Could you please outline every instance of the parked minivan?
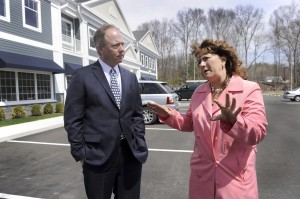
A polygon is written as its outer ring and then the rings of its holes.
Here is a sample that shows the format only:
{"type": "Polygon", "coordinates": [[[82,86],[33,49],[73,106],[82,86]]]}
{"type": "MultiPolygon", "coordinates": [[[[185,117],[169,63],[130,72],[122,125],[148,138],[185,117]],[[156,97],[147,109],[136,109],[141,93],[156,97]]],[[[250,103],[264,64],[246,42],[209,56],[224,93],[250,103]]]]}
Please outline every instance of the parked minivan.
{"type": "Polygon", "coordinates": [[[176,93],[170,88],[166,82],[159,81],[143,80],[139,80],[139,88],[141,96],[143,107],[143,112],[145,124],[153,124],[157,122],[157,115],[150,110],[147,106],[147,103],[150,101],[160,104],[173,109],[178,109],[178,97],[176,93]]]}
{"type": "Polygon", "coordinates": [[[182,85],[179,89],[175,90],[175,92],[178,96],[178,100],[181,101],[182,99],[186,99],[187,100],[191,99],[191,97],[196,88],[200,85],[206,82],[206,80],[188,80],[187,79],[186,84],[182,85]]]}

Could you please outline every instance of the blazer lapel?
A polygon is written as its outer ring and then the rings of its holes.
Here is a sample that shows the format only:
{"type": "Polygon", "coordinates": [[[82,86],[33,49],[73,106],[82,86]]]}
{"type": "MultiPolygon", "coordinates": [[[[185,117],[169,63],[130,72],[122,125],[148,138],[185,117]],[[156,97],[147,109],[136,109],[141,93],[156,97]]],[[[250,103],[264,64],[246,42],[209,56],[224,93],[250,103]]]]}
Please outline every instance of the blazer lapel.
{"type": "Polygon", "coordinates": [[[97,61],[93,64],[92,69],[92,71],[95,76],[99,82],[105,90],[108,95],[115,104],[118,107],[115,101],[115,98],[112,92],[110,87],[103,70],[99,62],[97,61]]]}

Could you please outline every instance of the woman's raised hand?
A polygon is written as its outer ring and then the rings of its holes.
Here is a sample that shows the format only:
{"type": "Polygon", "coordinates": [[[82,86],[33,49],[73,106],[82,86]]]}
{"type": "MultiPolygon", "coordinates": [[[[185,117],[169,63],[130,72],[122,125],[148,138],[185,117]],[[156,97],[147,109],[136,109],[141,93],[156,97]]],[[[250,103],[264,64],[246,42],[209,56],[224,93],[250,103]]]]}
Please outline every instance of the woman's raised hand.
{"type": "Polygon", "coordinates": [[[242,108],[240,107],[236,109],[236,100],[234,97],[231,104],[230,99],[228,92],[226,95],[226,99],[225,106],[219,102],[219,101],[215,99],[214,101],[219,107],[221,111],[221,114],[213,117],[212,116],[211,120],[214,121],[218,120],[226,122],[230,124],[233,126],[237,119],[237,115],[241,112],[242,108]]]}
{"type": "Polygon", "coordinates": [[[166,107],[161,105],[154,102],[148,102],[147,105],[151,110],[159,116],[162,117],[167,118],[171,115],[171,111],[170,109],[166,107]]]}

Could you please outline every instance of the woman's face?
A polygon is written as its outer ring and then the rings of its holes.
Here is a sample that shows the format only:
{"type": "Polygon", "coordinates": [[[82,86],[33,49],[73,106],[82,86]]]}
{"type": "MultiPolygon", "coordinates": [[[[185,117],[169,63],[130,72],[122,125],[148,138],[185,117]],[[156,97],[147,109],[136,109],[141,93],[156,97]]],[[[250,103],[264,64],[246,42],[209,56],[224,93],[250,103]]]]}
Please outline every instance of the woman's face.
{"type": "Polygon", "coordinates": [[[225,66],[226,62],[226,58],[224,57],[220,57],[219,55],[207,53],[207,54],[202,55],[199,61],[198,62],[198,66],[204,78],[205,78],[209,81],[214,83],[215,82],[222,81],[226,79],[226,70],[225,66]]]}

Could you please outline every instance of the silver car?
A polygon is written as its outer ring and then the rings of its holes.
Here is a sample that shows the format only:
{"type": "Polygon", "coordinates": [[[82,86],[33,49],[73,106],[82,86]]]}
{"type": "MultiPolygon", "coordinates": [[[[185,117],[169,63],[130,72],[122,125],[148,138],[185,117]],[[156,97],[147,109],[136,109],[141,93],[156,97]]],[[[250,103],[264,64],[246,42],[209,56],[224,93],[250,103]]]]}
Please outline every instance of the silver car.
{"type": "Polygon", "coordinates": [[[290,99],[291,101],[295,101],[300,102],[300,87],[298,88],[296,88],[290,91],[288,91],[284,92],[283,97],[285,99],[290,99]]]}
{"type": "Polygon", "coordinates": [[[143,111],[145,124],[153,124],[157,122],[157,115],[150,110],[147,106],[147,103],[150,101],[160,104],[173,109],[178,109],[178,97],[176,93],[170,88],[166,82],[158,81],[139,80],[139,86],[143,107],[143,111]]]}

